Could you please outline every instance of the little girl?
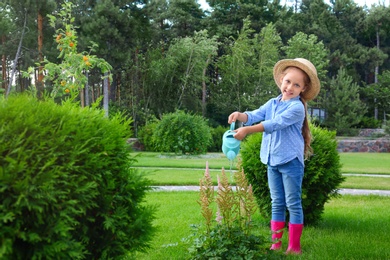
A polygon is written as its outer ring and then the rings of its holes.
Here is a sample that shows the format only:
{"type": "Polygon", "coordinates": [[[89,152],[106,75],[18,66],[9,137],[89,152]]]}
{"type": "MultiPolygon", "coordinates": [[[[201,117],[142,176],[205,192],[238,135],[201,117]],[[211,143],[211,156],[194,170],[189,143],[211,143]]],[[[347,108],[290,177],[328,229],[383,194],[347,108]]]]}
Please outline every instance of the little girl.
{"type": "Polygon", "coordinates": [[[239,140],[244,139],[249,133],[263,132],[260,154],[261,162],[267,165],[267,172],[272,204],[272,211],[271,226],[273,243],[271,249],[276,250],[281,249],[281,239],[285,225],[286,208],[289,212],[289,242],[287,253],[296,254],[301,254],[300,240],[303,228],[303,215],[301,194],[304,171],[304,161],[312,152],[311,145],[311,136],[307,116],[307,107],[306,102],[315,98],[320,90],[320,82],[318,78],[316,69],[310,61],[302,58],[280,60],[274,67],[274,79],[281,92],[279,96],[270,100],[256,110],[244,112],[233,112],[228,119],[229,124],[238,120],[245,123],[244,127],[238,128],[234,137],[239,140]]]}

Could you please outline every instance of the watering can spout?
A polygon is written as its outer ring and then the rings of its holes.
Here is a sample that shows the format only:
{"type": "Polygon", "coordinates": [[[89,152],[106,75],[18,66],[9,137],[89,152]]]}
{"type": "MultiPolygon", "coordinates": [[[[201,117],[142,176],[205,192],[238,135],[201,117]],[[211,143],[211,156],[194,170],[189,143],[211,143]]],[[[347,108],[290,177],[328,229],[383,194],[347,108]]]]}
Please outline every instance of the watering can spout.
{"type": "Polygon", "coordinates": [[[230,130],[226,131],[223,136],[222,139],[222,150],[226,157],[230,160],[234,160],[235,158],[238,154],[240,147],[240,142],[238,139],[234,138],[235,133],[234,130],[235,126],[235,122],[233,122],[230,126],[230,130]]]}

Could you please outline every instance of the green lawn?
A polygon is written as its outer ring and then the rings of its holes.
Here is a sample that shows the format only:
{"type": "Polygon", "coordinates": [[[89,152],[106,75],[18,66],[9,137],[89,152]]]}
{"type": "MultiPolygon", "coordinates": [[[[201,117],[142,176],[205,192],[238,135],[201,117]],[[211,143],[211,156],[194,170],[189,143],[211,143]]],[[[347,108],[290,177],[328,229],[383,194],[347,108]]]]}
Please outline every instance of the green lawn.
{"type": "Polygon", "coordinates": [[[347,173],[353,173],[376,174],[390,174],[390,153],[340,153],[340,160],[342,164],[342,172],[347,173]]]}
{"type": "MultiPolygon", "coordinates": [[[[149,168],[143,168],[142,170],[148,177],[152,181],[154,186],[162,186],[171,185],[175,186],[182,185],[188,185],[190,186],[199,185],[199,180],[203,177],[204,173],[204,169],[171,169],[149,168]]],[[[346,180],[341,184],[340,188],[368,189],[379,190],[386,190],[390,189],[390,177],[376,177],[354,176],[346,176],[346,180]]],[[[210,174],[213,181],[214,185],[217,185],[217,175],[221,175],[221,170],[210,170],[210,174]]],[[[228,176],[235,171],[226,170],[225,172],[228,176]]],[[[231,181],[233,184],[235,183],[231,181]]]]}
{"type": "MultiPolygon", "coordinates": [[[[215,153],[199,156],[188,156],[164,155],[157,153],[136,153],[137,162],[134,167],[139,167],[140,171],[146,174],[153,183],[153,185],[199,185],[199,180],[203,177],[207,161],[208,162],[211,176],[216,186],[217,175],[220,174],[223,166],[228,176],[237,170],[236,166],[237,160],[231,166],[230,163],[222,153],[215,153]]],[[[340,158],[342,165],[342,173],[374,174],[390,175],[390,154],[384,153],[341,153],[340,158]]],[[[390,190],[390,177],[369,177],[354,175],[356,176],[346,176],[346,180],[341,184],[340,188],[371,189],[390,190]]]]}
{"type": "MultiPolygon", "coordinates": [[[[322,221],[317,226],[305,227],[302,239],[303,256],[288,256],[285,258],[311,259],[390,259],[390,252],[388,248],[388,235],[390,231],[390,196],[364,196],[344,195],[326,203],[322,221]]],[[[154,225],[158,228],[151,244],[152,248],[145,253],[137,253],[136,259],[144,260],[179,259],[188,259],[189,238],[193,232],[190,226],[194,224],[203,224],[203,219],[200,212],[200,207],[197,203],[199,192],[179,191],[181,192],[148,192],[146,203],[158,206],[154,225]]],[[[216,176],[221,173],[222,166],[228,175],[236,170],[236,161],[231,165],[222,153],[214,153],[201,156],[177,156],[173,154],[144,153],[135,153],[137,162],[134,166],[147,175],[154,185],[199,185],[199,179],[203,177],[206,161],[209,165],[211,177],[216,185],[216,176]]],[[[382,174],[390,175],[390,154],[368,153],[341,153],[342,173],[382,174]]],[[[339,188],[374,189],[390,189],[390,177],[363,177],[356,175],[346,176],[346,180],[339,188]]],[[[253,218],[259,234],[269,237],[269,221],[261,217],[258,211],[253,218]]],[[[287,245],[287,236],[283,236],[283,251],[287,245]]]]}
{"type": "MultiPolygon", "coordinates": [[[[322,259],[390,259],[390,252],[388,248],[388,235],[390,231],[390,197],[372,196],[360,196],[344,195],[325,204],[323,219],[318,226],[310,227],[305,227],[302,237],[303,256],[290,256],[286,258],[309,259],[317,260],[322,259]]],[[[152,242],[152,247],[146,254],[138,254],[136,259],[145,260],[178,259],[188,259],[187,249],[189,244],[186,240],[192,233],[190,224],[203,224],[203,219],[200,212],[200,207],[197,202],[199,194],[195,192],[150,192],[147,197],[147,202],[154,205],[158,205],[158,209],[154,223],[158,231],[152,242]]],[[[266,237],[270,236],[268,220],[263,219],[258,212],[254,217],[254,221],[261,235],[266,237]]],[[[283,251],[287,246],[287,237],[286,234],[283,238],[283,251]]]]}
{"type": "MultiPolygon", "coordinates": [[[[209,164],[209,169],[220,169],[223,167],[228,170],[232,166],[233,169],[236,169],[236,159],[231,166],[231,164],[223,154],[224,153],[209,153],[205,155],[193,156],[153,153],[149,152],[133,152],[138,162],[134,166],[161,167],[186,168],[195,168],[204,169],[207,161],[209,164]]],[[[390,174],[390,153],[340,153],[340,161],[342,165],[342,173],[384,174],[390,174]]]]}

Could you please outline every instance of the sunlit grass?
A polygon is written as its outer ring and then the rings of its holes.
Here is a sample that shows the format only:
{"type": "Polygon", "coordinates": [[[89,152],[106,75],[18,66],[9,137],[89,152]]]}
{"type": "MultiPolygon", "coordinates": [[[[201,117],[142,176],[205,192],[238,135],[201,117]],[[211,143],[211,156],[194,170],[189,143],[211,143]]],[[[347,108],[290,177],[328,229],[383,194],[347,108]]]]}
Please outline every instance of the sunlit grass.
{"type": "MultiPolygon", "coordinates": [[[[362,196],[344,195],[327,203],[326,203],[322,221],[317,226],[305,227],[302,237],[303,256],[291,256],[287,258],[308,259],[390,259],[390,252],[388,248],[388,235],[390,231],[390,203],[390,197],[380,196],[362,196]]],[[[151,260],[172,259],[188,259],[188,244],[182,241],[192,235],[191,224],[204,224],[200,212],[200,207],[196,202],[199,196],[198,192],[150,192],[147,197],[147,203],[159,206],[154,224],[158,227],[158,232],[152,242],[152,247],[146,254],[137,254],[137,259],[151,260]]],[[[254,220],[260,233],[265,236],[269,236],[268,220],[263,219],[257,212],[254,220]]],[[[287,246],[287,234],[283,238],[283,251],[287,246]]]]}
{"type": "MultiPolygon", "coordinates": [[[[152,167],[190,168],[195,168],[204,169],[207,161],[209,164],[209,169],[220,169],[223,167],[226,169],[237,169],[236,165],[237,159],[231,164],[224,155],[223,153],[209,153],[205,155],[193,156],[180,155],[145,152],[133,152],[131,156],[136,156],[137,161],[134,166],[141,167],[141,166],[152,167]]],[[[340,161],[342,165],[341,171],[345,173],[383,174],[390,174],[390,153],[340,153],[340,161]]]]}
{"type": "MultiPolygon", "coordinates": [[[[164,186],[168,185],[179,186],[187,185],[191,186],[195,185],[199,185],[199,180],[203,177],[204,173],[204,169],[178,169],[170,168],[172,169],[150,168],[142,168],[141,171],[144,172],[151,181],[154,186],[164,186]]],[[[377,177],[355,176],[346,176],[345,182],[341,183],[340,188],[362,189],[381,190],[390,190],[390,177],[377,177]]],[[[214,185],[217,185],[217,175],[221,175],[221,170],[214,169],[209,171],[214,185]]],[[[232,175],[236,170],[224,170],[228,177],[232,175]]],[[[234,184],[234,183],[231,177],[231,183],[234,184]]]]}
{"type": "Polygon", "coordinates": [[[340,160],[342,164],[342,172],[349,173],[353,173],[376,174],[390,174],[390,153],[340,153],[340,160]]]}
{"type": "Polygon", "coordinates": [[[390,190],[390,177],[376,177],[354,176],[346,176],[346,180],[341,184],[341,188],[360,189],[382,190],[390,190]]]}
{"type": "MultiPolygon", "coordinates": [[[[160,167],[190,168],[197,168],[204,169],[207,161],[209,164],[209,168],[213,169],[230,168],[230,163],[224,155],[223,153],[209,153],[205,155],[199,155],[189,156],[185,155],[165,154],[156,153],[148,152],[135,152],[131,155],[136,156],[137,164],[136,162],[135,166],[160,167]]],[[[235,170],[236,168],[236,159],[232,165],[235,170]]]]}

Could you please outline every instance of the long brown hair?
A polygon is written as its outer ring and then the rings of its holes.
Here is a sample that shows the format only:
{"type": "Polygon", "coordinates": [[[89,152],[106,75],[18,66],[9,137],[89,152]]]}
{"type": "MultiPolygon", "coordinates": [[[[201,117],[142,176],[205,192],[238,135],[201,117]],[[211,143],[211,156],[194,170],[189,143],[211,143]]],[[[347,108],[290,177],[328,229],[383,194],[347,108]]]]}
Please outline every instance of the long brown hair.
{"type": "Polygon", "coordinates": [[[303,104],[305,108],[305,116],[302,128],[302,133],[304,141],[304,155],[305,159],[307,159],[313,154],[313,150],[311,146],[312,136],[309,125],[308,116],[307,104],[306,100],[302,97],[301,96],[301,101],[303,104]]]}

